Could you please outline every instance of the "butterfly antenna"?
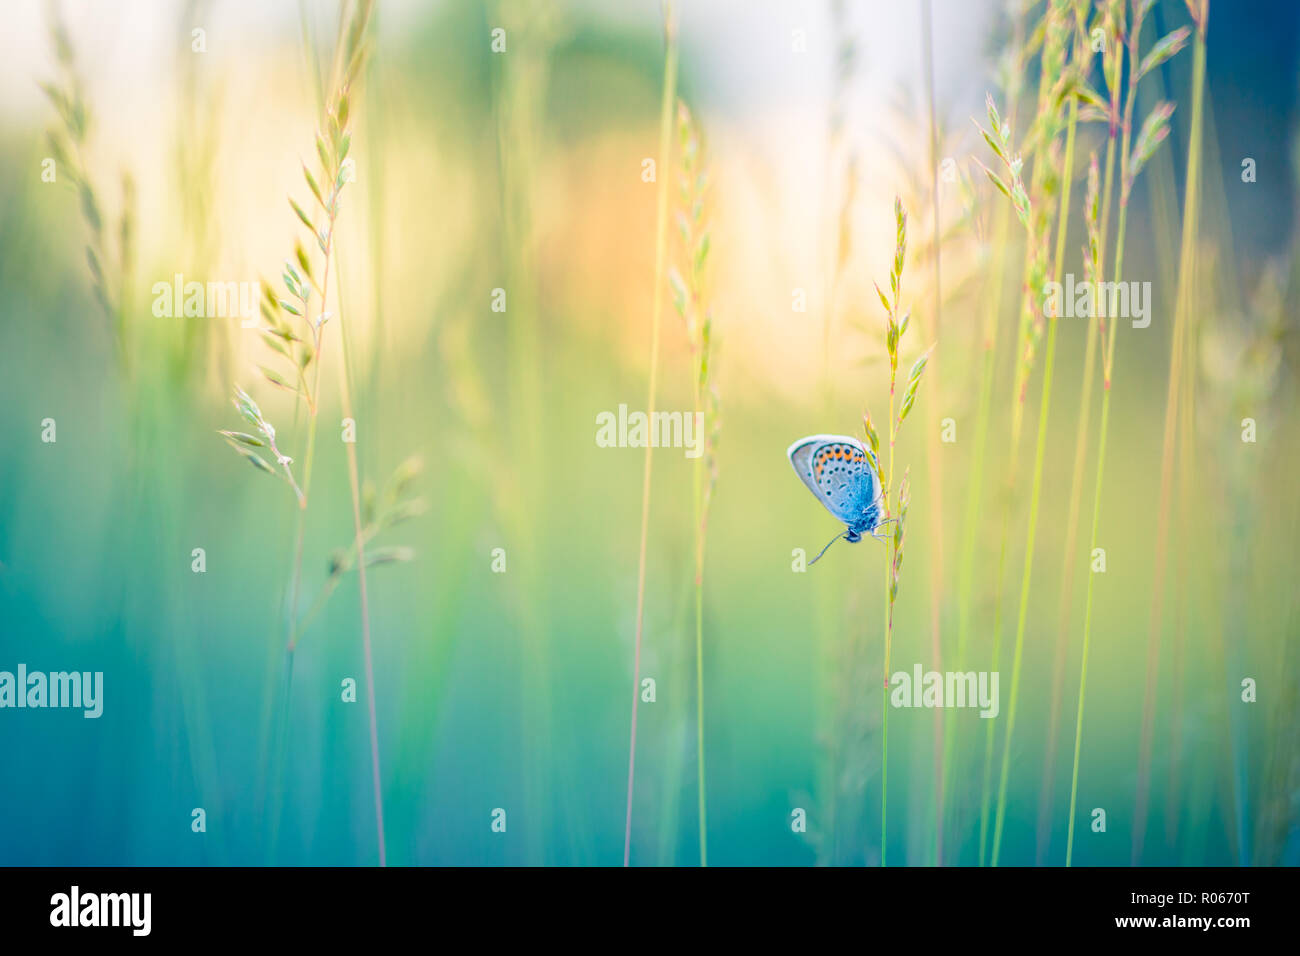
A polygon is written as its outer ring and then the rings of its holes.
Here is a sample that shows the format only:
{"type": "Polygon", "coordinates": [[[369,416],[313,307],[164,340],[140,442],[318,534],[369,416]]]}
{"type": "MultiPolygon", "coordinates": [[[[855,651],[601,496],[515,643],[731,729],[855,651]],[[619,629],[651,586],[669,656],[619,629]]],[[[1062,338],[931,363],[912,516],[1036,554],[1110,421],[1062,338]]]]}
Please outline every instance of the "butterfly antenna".
{"type": "Polygon", "coordinates": [[[818,555],[818,556],[810,561],[809,566],[816,563],[826,552],[835,541],[847,536],[847,532],[841,532],[831,539],[818,555]]]}

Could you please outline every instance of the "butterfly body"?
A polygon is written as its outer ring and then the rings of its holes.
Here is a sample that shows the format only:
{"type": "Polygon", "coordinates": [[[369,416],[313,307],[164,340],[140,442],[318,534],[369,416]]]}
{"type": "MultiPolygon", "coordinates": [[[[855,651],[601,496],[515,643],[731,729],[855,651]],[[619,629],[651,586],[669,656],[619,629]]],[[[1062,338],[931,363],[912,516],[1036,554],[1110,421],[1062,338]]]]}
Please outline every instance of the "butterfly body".
{"type": "Polygon", "coordinates": [[[862,443],[848,436],[822,434],[805,437],[793,443],[787,450],[787,455],[798,477],[831,514],[847,526],[842,537],[851,542],[859,541],[864,534],[876,537],[883,513],[882,487],[873,456],[862,443]]]}

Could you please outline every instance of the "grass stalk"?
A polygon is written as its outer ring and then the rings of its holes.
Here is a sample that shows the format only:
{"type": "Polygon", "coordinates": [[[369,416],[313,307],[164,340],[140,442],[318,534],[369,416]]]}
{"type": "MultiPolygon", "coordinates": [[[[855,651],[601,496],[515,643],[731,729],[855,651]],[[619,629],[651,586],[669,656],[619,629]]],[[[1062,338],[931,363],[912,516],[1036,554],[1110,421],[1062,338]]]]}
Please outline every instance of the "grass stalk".
{"type": "MultiPolygon", "coordinates": [[[[962,550],[958,574],[958,599],[957,670],[964,671],[970,634],[975,546],[978,537],[985,473],[985,459],[991,415],[993,385],[996,371],[998,335],[1003,289],[1002,279],[1011,214],[1010,206],[999,204],[995,213],[992,247],[994,256],[992,268],[988,274],[992,276],[982,335],[983,348],[972,460],[968,482],[962,536],[962,550]]],[[[1020,94],[1018,69],[1010,71],[1008,90],[1008,125],[1014,129],[1020,94]]],[[[1025,17],[1017,15],[1011,60],[1017,63],[1023,52],[1025,17]]],[[[954,715],[950,710],[946,715],[948,725],[945,737],[943,765],[949,767],[954,746],[954,715]]],[[[950,788],[951,773],[945,775],[944,788],[950,788]]]]}
{"type": "MultiPolygon", "coordinates": [[[[927,338],[931,346],[936,342],[941,323],[943,291],[942,278],[939,185],[939,135],[935,92],[932,0],[924,0],[921,11],[923,68],[928,105],[930,187],[932,223],[934,295],[932,310],[926,314],[927,338]]],[[[939,446],[938,421],[931,420],[927,429],[927,456],[928,514],[931,549],[930,611],[932,668],[942,670],[941,641],[941,597],[943,593],[943,460],[939,446]]],[[[944,715],[937,709],[934,714],[934,768],[935,820],[932,862],[937,866],[943,858],[945,777],[944,715]]]]}
{"type": "MultiPolygon", "coordinates": [[[[707,465],[702,456],[695,465],[694,485],[695,569],[694,583],[695,599],[695,635],[697,760],[698,826],[700,867],[708,867],[707,840],[707,799],[704,722],[705,716],[705,703],[703,621],[704,594],[703,587],[705,554],[710,506],[716,466],[710,461],[707,465]]],[[[697,421],[708,422],[710,413],[705,407],[705,373],[702,369],[694,388],[694,404],[697,421]]],[[[706,351],[701,360],[707,366],[708,357],[706,351]]],[[[707,350],[707,332],[703,347],[707,350]]]]}
{"type": "MultiPolygon", "coordinates": [[[[372,789],[375,808],[379,867],[386,867],[387,861],[374,683],[367,573],[368,558],[365,546],[377,531],[375,527],[367,528],[362,517],[362,495],[355,442],[345,442],[354,532],[352,547],[358,574],[363,656],[365,670],[372,777],[372,789]]],[[[343,418],[357,421],[353,397],[357,390],[351,341],[343,300],[342,278],[337,281],[338,288],[340,341],[339,366],[340,399],[343,418]]],[[[321,607],[340,578],[334,574],[308,613],[312,614],[321,607]]],[[[341,262],[338,275],[343,275],[341,262]]]]}
{"type": "Polygon", "coordinates": [[[1147,662],[1131,861],[1135,866],[1141,858],[1149,801],[1151,753],[1160,643],[1163,621],[1163,594],[1167,555],[1171,490],[1186,336],[1192,297],[1200,196],[1201,152],[1209,0],[1200,0],[1195,9],[1190,3],[1196,25],[1192,86],[1192,113],[1187,162],[1178,285],[1162,447],[1155,553],[1147,650],[1147,662]]]}
{"type": "MultiPolygon", "coordinates": [[[[1027,139],[1031,145],[1032,179],[1027,192],[1020,176],[1023,161],[1010,142],[1011,128],[999,119],[991,97],[987,104],[991,131],[982,131],[985,140],[1012,175],[1010,185],[985,167],[989,179],[1011,201],[1026,232],[1025,257],[1017,338],[1020,355],[1016,362],[1006,487],[994,592],[994,628],[991,670],[998,671],[1002,641],[1005,570],[1020,467],[1020,446],[1027,392],[1041,329],[1035,318],[1034,299],[1047,271],[1045,242],[1051,231],[1053,206],[1042,201],[1052,156],[1051,144],[1058,132],[1059,116],[1053,89],[1063,77],[1070,29],[1068,4],[1059,0],[1050,0],[1043,12],[1041,66],[1036,111],[1027,139]]],[[[979,838],[979,862],[982,867],[987,859],[993,773],[994,729],[990,721],[985,734],[979,838]]]]}
{"type": "Polygon", "coordinates": [[[712,319],[706,282],[712,239],[706,211],[709,186],[707,160],[700,128],[684,102],[678,102],[680,170],[680,206],[677,217],[681,241],[682,268],[671,267],[668,275],[675,307],[684,324],[691,357],[692,407],[697,430],[701,428],[704,453],[696,458],[692,471],[692,529],[694,564],[693,574],[695,645],[697,780],[700,866],[707,866],[707,795],[705,771],[703,645],[703,580],[708,521],[716,475],[716,439],[718,423],[718,394],[712,383],[712,319]]]}
{"type": "MultiPolygon", "coordinates": [[[[387,861],[374,683],[365,545],[367,537],[362,518],[361,491],[355,442],[345,442],[354,530],[354,546],[358,574],[363,653],[366,683],[373,794],[376,816],[377,846],[380,867],[385,867],[387,861]]],[[[356,388],[353,359],[348,325],[342,305],[342,286],[339,282],[340,372],[340,398],[344,418],[356,421],[353,398],[356,388]]],[[[352,50],[344,53],[350,60],[352,50]]],[[[365,16],[371,15],[367,8],[365,16]]]]}
{"type": "MultiPolygon", "coordinates": [[[[975,547],[979,528],[980,506],[983,500],[984,467],[988,436],[996,358],[998,319],[1001,301],[1003,252],[1010,219],[1008,208],[1001,206],[998,212],[999,220],[994,232],[995,259],[991,274],[994,278],[985,319],[976,423],[962,534],[962,548],[958,576],[958,627],[956,657],[956,670],[964,671],[971,627],[971,612],[975,547]]],[[[954,746],[953,714],[949,711],[947,732],[944,739],[944,766],[949,767],[954,746]]],[[[951,787],[951,775],[945,775],[944,789],[951,787]]]]}
{"type": "MultiPolygon", "coordinates": [[[[1055,345],[1058,316],[1048,316],[1048,334],[1044,363],[1044,376],[1041,395],[1024,564],[1012,669],[1012,678],[993,836],[991,864],[996,867],[998,863],[1005,812],[1011,753],[1018,699],[1018,693],[1031,583],[1036,534],[1053,378],[1055,345]]],[[[1068,228],[1078,105],[1077,100],[1072,98],[1070,103],[1053,275],[1058,284],[1062,277],[1065,241],[1068,228]]]]}
{"type": "MultiPolygon", "coordinates": [[[[1010,123],[1003,124],[990,95],[986,102],[991,131],[984,134],[986,140],[1006,167],[1012,181],[1009,185],[985,166],[985,172],[998,190],[1010,199],[1019,220],[1026,231],[1025,262],[1017,336],[1013,346],[1028,342],[1032,307],[1029,297],[1035,256],[1035,222],[1031,201],[1021,178],[1022,161],[1012,148],[1010,123]]],[[[1018,474],[1020,437],[1023,423],[1024,390],[1021,380],[1027,373],[1030,357],[1028,349],[1016,363],[1017,381],[1013,397],[1009,455],[998,559],[994,584],[994,629],[991,670],[997,671],[1001,645],[1003,600],[1006,561],[1018,474]]],[[[979,837],[979,865],[984,865],[987,850],[994,740],[993,727],[990,721],[985,733],[979,837]]],[[[1046,74],[1039,88],[1040,114],[1047,92],[1046,74]]],[[[1043,175],[1036,160],[1034,177],[1036,182],[1043,175]]]]}
{"type": "MultiPolygon", "coordinates": [[[[672,125],[677,73],[677,27],[672,3],[665,5],[665,59],[661,105],[657,183],[655,261],[651,323],[652,328],[647,406],[647,420],[653,420],[656,397],[661,315],[667,255],[668,175],[672,142],[672,125]]],[[[640,669],[644,616],[646,565],[652,470],[652,443],[647,442],[644,463],[638,567],[637,604],[629,750],[623,866],[630,866],[638,707],[640,692],[640,669]]]]}
{"type": "MultiPolygon", "coordinates": [[[[883,673],[882,715],[881,796],[881,868],[887,866],[887,805],[888,783],[888,715],[890,662],[892,639],[893,602],[891,596],[891,587],[893,558],[892,553],[884,565],[884,621],[885,643],[883,673]]],[[[896,431],[894,427],[895,385],[896,373],[891,369],[889,400],[889,420],[890,424],[888,458],[889,464],[884,484],[886,509],[892,485],[896,431]]]]}
{"type": "MultiPolygon", "coordinates": [[[[284,689],[276,733],[278,741],[273,787],[269,851],[273,860],[278,842],[287,755],[289,750],[292,681],[297,645],[306,627],[300,614],[302,570],[306,516],[311,491],[320,403],[322,357],[326,326],[331,317],[328,307],[335,232],[341,191],[348,180],[345,163],[351,145],[349,87],[365,59],[365,34],[374,0],[357,0],[348,16],[341,14],[334,56],[332,93],[315,144],[323,186],[304,161],[302,175],[317,203],[310,214],[290,196],[289,203],[297,219],[308,229],[323,258],[318,282],[308,254],[300,242],[295,244],[293,261],[286,260],[283,278],[290,299],[282,299],[264,282],[261,312],[268,325],[261,330],[265,342],[293,365],[296,384],[264,368],[263,373],[275,386],[294,392],[297,403],[306,400],[306,442],[301,486],[294,481],[290,460],[276,449],[274,428],[263,420],[259,408],[238,388],[236,407],[266,438],[297,497],[298,507],[289,595],[284,689]],[[313,294],[320,300],[313,320],[310,305],[313,294]],[[319,226],[312,220],[318,206],[324,217],[319,226]],[[310,386],[303,371],[313,362],[310,386]],[[305,328],[309,342],[297,334],[305,328]]],[[[264,470],[269,470],[265,462],[239,444],[263,444],[223,432],[234,449],[264,470]]],[[[358,555],[358,566],[364,574],[365,556],[358,555]]]]}
{"type": "MultiPolygon", "coordinates": [[[[698,836],[700,867],[707,867],[707,808],[705,758],[704,721],[703,634],[703,568],[704,548],[703,509],[700,473],[702,466],[697,464],[695,477],[693,517],[697,539],[695,547],[695,650],[697,711],[696,715],[697,741],[698,836]]],[[[699,408],[699,390],[697,386],[695,400],[695,409],[699,408]]]]}
{"type": "MultiPolygon", "coordinates": [[[[1072,866],[1074,838],[1074,825],[1077,802],[1079,770],[1092,625],[1094,586],[1097,574],[1090,571],[1086,592],[1084,627],[1079,688],[1077,704],[1065,866],[1072,866]]],[[[1090,551],[1095,550],[1098,542],[1101,508],[1101,495],[1105,469],[1115,343],[1119,324],[1117,319],[1113,321],[1103,366],[1103,396],[1098,441],[1096,478],[1094,488],[1094,506],[1090,537],[1090,551]]],[[[1122,274],[1127,212],[1127,196],[1121,200],[1116,242],[1115,282],[1119,282],[1122,274]]],[[[1127,156],[1127,133],[1126,129],[1124,155],[1127,156]]]]}
{"type": "MultiPolygon", "coordinates": [[[[355,548],[359,558],[357,565],[359,585],[362,638],[368,711],[373,793],[376,816],[379,866],[386,867],[386,852],[379,752],[378,744],[369,607],[360,501],[360,491],[355,443],[347,442],[346,449],[353,519],[355,548]]],[[[342,367],[340,377],[343,417],[354,418],[351,397],[352,384],[350,380],[346,327],[340,318],[341,338],[345,346],[339,357],[342,367]]]]}
{"type": "MultiPolygon", "coordinates": [[[[1076,425],[1075,447],[1062,560],[1062,582],[1058,614],[1057,640],[1052,673],[1052,688],[1047,737],[1047,745],[1040,796],[1036,853],[1040,866],[1044,861],[1050,845],[1050,821],[1055,788],[1055,766],[1072,604],[1076,553],[1086,467],[1093,382],[1095,376],[1098,347],[1098,321],[1089,322],[1080,390],[1078,419],[1076,425]]],[[[1116,144],[1116,135],[1108,135],[1101,201],[1102,218],[1098,254],[1099,275],[1103,274],[1107,218],[1111,201],[1116,144]]]]}
{"type": "MultiPolygon", "coordinates": [[[[1072,865],[1079,771],[1092,627],[1094,589],[1096,574],[1090,570],[1086,592],[1080,678],[1077,704],[1065,864],[1067,868],[1072,865]]],[[[1119,324],[1118,317],[1113,319],[1109,340],[1105,338],[1105,316],[1102,308],[1099,320],[1105,351],[1103,366],[1103,397],[1098,439],[1097,466],[1094,488],[1094,506],[1090,536],[1090,553],[1098,547],[1103,482],[1105,469],[1115,345],[1119,324]]],[[[1114,280],[1117,284],[1122,278],[1128,206],[1128,176],[1131,121],[1136,82],[1131,79],[1125,113],[1121,154],[1121,178],[1124,184],[1121,189],[1120,207],[1116,238],[1114,280]]]]}
{"type": "MultiPolygon", "coordinates": [[[[824,414],[829,418],[835,414],[835,376],[832,372],[832,340],[843,278],[853,253],[853,217],[859,173],[858,155],[853,147],[845,148],[844,139],[847,106],[859,55],[856,36],[850,28],[847,0],[830,0],[830,13],[837,50],[831,77],[832,86],[823,177],[823,220],[829,227],[823,233],[825,315],[823,325],[821,392],[824,414]]],[[[822,687],[823,718],[833,725],[839,714],[837,702],[842,691],[836,655],[857,653],[857,637],[849,637],[847,650],[837,641],[842,630],[832,611],[836,589],[830,575],[817,575],[815,603],[822,687]]],[[[833,862],[838,858],[840,809],[839,768],[844,757],[841,735],[832,732],[827,743],[824,774],[826,797],[823,813],[827,837],[819,849],[819,860],[833,862]]]]}
{"type": "Polygon", "coordinates": [[[914,405],[920,382],[931,352],[924,352],[914,363],[909,373],[901,402],[896,405],[898,364],[902,340],[910,324],[910,312],[900,313],[901,287],[907,244],[907,216],[900,199],[896,197],[894,206],[896,234],[895,251],[890,276],[890,297],[876,285],[876,290],[887,317],[886,348],[890,364],[888,470],[881,476],[879,460],[879,439],[869,415],[864,416],[864,426],[870,451],[871,465],[881,477],[881,493],[886,521],[894,522],[884,574],[884,650],[882,712],[881,867],[887,866],[887,795],[889,682],[894,612],[902,560],[903,533],[908,501],[908,481],[906,474],[897,492],[893,491],[895,448],[898,432],[914,405]],[[892,513],[890,507],[891,494],[897,505],[897,516],[892,513]]]}
{"type": "MultiPolygon", "coordinates": [[[[320,377],[320,355],[323,344],[323,329],[318,328],[314,343],[316,368],[307,406],[306,445],[295,533],[293,565],[288,600],[288,618],[284,665],[285,678],[280,715],[275,732],[279,740],[274,778],[274,796],[272,804],[270,851],[273,859],[277,848],[283,793],[283,782],[287,758],[293,673],[297,643],[302,631],[299,615],[301,603],[301,575],[303,559],[306,518],[313,473],[317,427],[320,377]]],[[[329,230],[330,241],[326,243],[321,302],[318,316],[326,312],[331,256],[333,223],[331,219],[329,230]]]]}
{"type": "MultiPolygon", "coordinates": [[[[1153,109],[1139,134],[1137,148],[1130,154],[1134,111],[1140,74],[1139,65],[1140,38],[1143,22],[1139,12],[1127,34],[1129,73],[1121,123],[1119,220],[1116,234],[1114,280],[1117,285],[1122,280],[1128,209],[1133,181],[1144,162],[1167,133],[1172,108],[1162,104],[1153,109]]],[[[1096,478],[1094,488],[1094,506],[1090,537],[1090,553],[1095,552],[1098,542],[1111,401],[1115,349],[1120,316],[1112,317],[1109,340],[1106,336],[1105,303],[1098,298],[1098,330],[1104,345],[1102,412],[1099,429],[1096,478]]],[[[1077,704],[1065,866],[1070,867],[1073,861],[1074,827],[1077,804],[1079,768],[1085,710],[1087,676],[1090,656],[1096,572],[1090,570],[1086,592],[1080,676],[1077,704]]],[[[1115,36],[1124,36],[1123,5],[1116,4],[1115,36]]],[[[1112,73],[1112,87],[1117,89],[1123,62],[1117,62],[1112,73]]],[[[1118,109],[1118,100],[1112,98],[1111,116],[1113,129],[1118,109]]],[[[1101,275],[1098,263],[1094,261],[1094,274],[1101,275]]],[[[1117,56],[1122,55],[1126,47],[1119,46],[1117,56]]],[[[1178,51],[1175,45],[1169,54],[1178,51]]]]}

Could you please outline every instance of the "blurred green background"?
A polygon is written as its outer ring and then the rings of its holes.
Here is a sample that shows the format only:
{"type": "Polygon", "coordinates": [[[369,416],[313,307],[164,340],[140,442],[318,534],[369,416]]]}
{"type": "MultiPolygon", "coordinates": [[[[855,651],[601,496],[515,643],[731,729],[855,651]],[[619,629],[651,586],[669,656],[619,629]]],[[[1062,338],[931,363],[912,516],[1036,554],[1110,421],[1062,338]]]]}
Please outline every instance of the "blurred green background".
{"type": "MultiPolygon", "coordinates": [[[[0,147],[0,669],[104,671],[104,712],[0,710],[0,862],[15,864],[373,864],[377,862],[357,578],[348,574],[300,642],[288,715],[280,716],[296,511],[290,489],[232,456],[214,432],[242,426],[228,399],[236,383],[251,391],[299,459],[305,423],[256,371],[267,351],[232,319],[154,317],[154,281],[274,281],[301,228],[288,208],[319,117],[315,77],[327,72],[337,18],[333,5],[195,3],[63,10],[92,117],[84,164],[111,232],[126,214],[133,234],[118,276],[124,332],[116,332],[95,299],[77,190],[39,179],[54,114],[35,84],[56,74],[43,4],[20,5],[6,85],[0,147]],[[360,704],[339,699],[347,677],[358,680],[360,704]],[[206,809],[207,833],[190,831],[194,807],[206,809]],[[192,53],[193,27],[206,29],[207,53],[192,53]],[[41,442],[43,419],[56,419],[57,443],[41,442]]],[[[597,414],[645,407],[654,269],[655,186],[642,181],[642,158],[656,156],[663,36],[659,4],[471,2],[378,5],[370,59],[353,108],[357,180],[344,194],[335,267],[349,334],[360,475],[378,485],[414,455],[425,513],[383,536],[416,556],[368,573],[388,862],[396,864],[618,864],[623,844],[643,452],[595,445],[597,414]],[[507,29],[507,53],[490,51],[495,26],[507,29]],[[492,832],[493,809],[507,810],[507,833],[492,832]],[[507,311],[491,310],[493,289],[507,289],[507,311]]],[[[929,225],[929,177],[922,103],[921,36],[916,12],[870,3],[837,20],[830,4],[713,4],[683,10],[680,94],[700,118],[710,155],[716,374],[723,410],[703,587],[709,861],[723,866],[879,863],[882,547],[838,544],[808,573],[792,573],[792,548],[817,549],[837,530],[783,460],[789,442],[818,431],[860,435],[864,409],[883,421],[888,389],[876,282],[889,275],[895,192],[908,204],[918,248],[929,225]],[[859,160],[850,260],[837,284],[830,261],[843,196],[826,173],[852,152],[859,160]],[[853,79],[836,79],[847,43],[855,45],[853,79]],[[807,810],[808,833],[791,832],[793,809],[807,810]]],[[[1236,865],[1300,861],[1295,559],[1297,542],[1295,179],[1296,14],[1280,2],[1254,28],[1224,3],[1212,14],[1198,313],[1205,336],[1194,374],[1196,501],[1173,530],[1143,863],[1236,865]],[[1243,66],[1241,43],[1283,36],[1243,66]],[[1259,158],[1259,182],[1242,184],[1239,155],[1259,158]],[[1239,441],[1243,417],[1258,420],[1258,443],[1239,441]],[[1258,681],[1258,704],[1241,703],[1244,677],[1258,681]]],[[[1188,121],[1181,104],[1172,135],[1133,198],[1128,278],[1154,283],[1153,326],[1121,329],[1101,534],[1109,566],[1096,591],[1074,863],[1130,863],[1161,450],[1188,121]],[[1107,809],[1107,833],[1089,830],[1093,807],[1107,809]]],[[[941,192],[945,280],[935,365],[895,452],[914,489],[893,645],[893,669],[934,668],[934,634],[949,668],[956,639],[956,582],[976,409],[981,307],[995,281],[987,231],[964,221],[957,190],[941,192]],[[940,445],[942,486],[928,468],[927,435],[951,417],[958,440],[940,445]]],[[[665,448],[655,453],[641,674],[657,681],[657,701],[640,704],[632,863],[697,864],[692,459],[665,448]]],[[[1045,772],[1064,536],[1086,324],[1062,319],[1002,862],[1063,863],[1086,563],[1077,563],[1054,764],[1045,772]]],[[[977,863],[986,721],[960,710],[942,725],[953,740],[941,823],[933,710],[890,711],[889,863],[977,863]]],[[[1007,27],[1000,7],[938,1],[933,29],[945,145],[964,166],[1007,27]]],[[[307,600],[327,584],[329,553],[353,540],[336,326],[327,326],[322,408],[301,581],[307,600]]],[[[993,595],[1015,364],[1009,345],[1000,352],[977,541],[970,669],[992,669],[993,595]]],[[[691,408],[690,358],[680,319],[664,305],[659,408],[691,408]]],[[[1003,733],[1027,504],[1023,481],[1009,539],[998,747],[1003,733]]],[[[904,289],[917,321],[937,299],[924,252],[909,262],[904,289]]],[[[1160,78],[1182,104],[1191,72],[1186,52],[1160,78]]],[[[1013,339],[1015,274],[1006,273],[1003,342],[1013,339]]],[[[1075,274],[1084,234],[1076,209],[1069,244],[1075,274]]],[[[1158,3],[1170,29],[1187,21],[1181,3],[1158,3]]],[[[1077,152],[1104,146],[1099,126],[1086,128],[1077,152]]]]}

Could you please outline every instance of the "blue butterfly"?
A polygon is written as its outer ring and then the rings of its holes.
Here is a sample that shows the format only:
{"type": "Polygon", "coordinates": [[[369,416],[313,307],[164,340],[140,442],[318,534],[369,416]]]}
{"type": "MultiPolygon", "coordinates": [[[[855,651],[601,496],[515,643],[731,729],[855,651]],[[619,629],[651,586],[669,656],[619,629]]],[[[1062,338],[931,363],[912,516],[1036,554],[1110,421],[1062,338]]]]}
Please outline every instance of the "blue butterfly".
{"type": "Polygon", "coordinates": [[[799,478],[834,517],[847,524],[846,531],[835,536],[809,564],[815,563],[835,541],[842,537],[850,542],[857,542],[866,534],[883,541],[877,529],[892,519],[881,520],[883,509],[882,485],[873,454],[857,439],[836,435],[814,435],[797,440],[787,450],[787,455],[799,478]]]}

